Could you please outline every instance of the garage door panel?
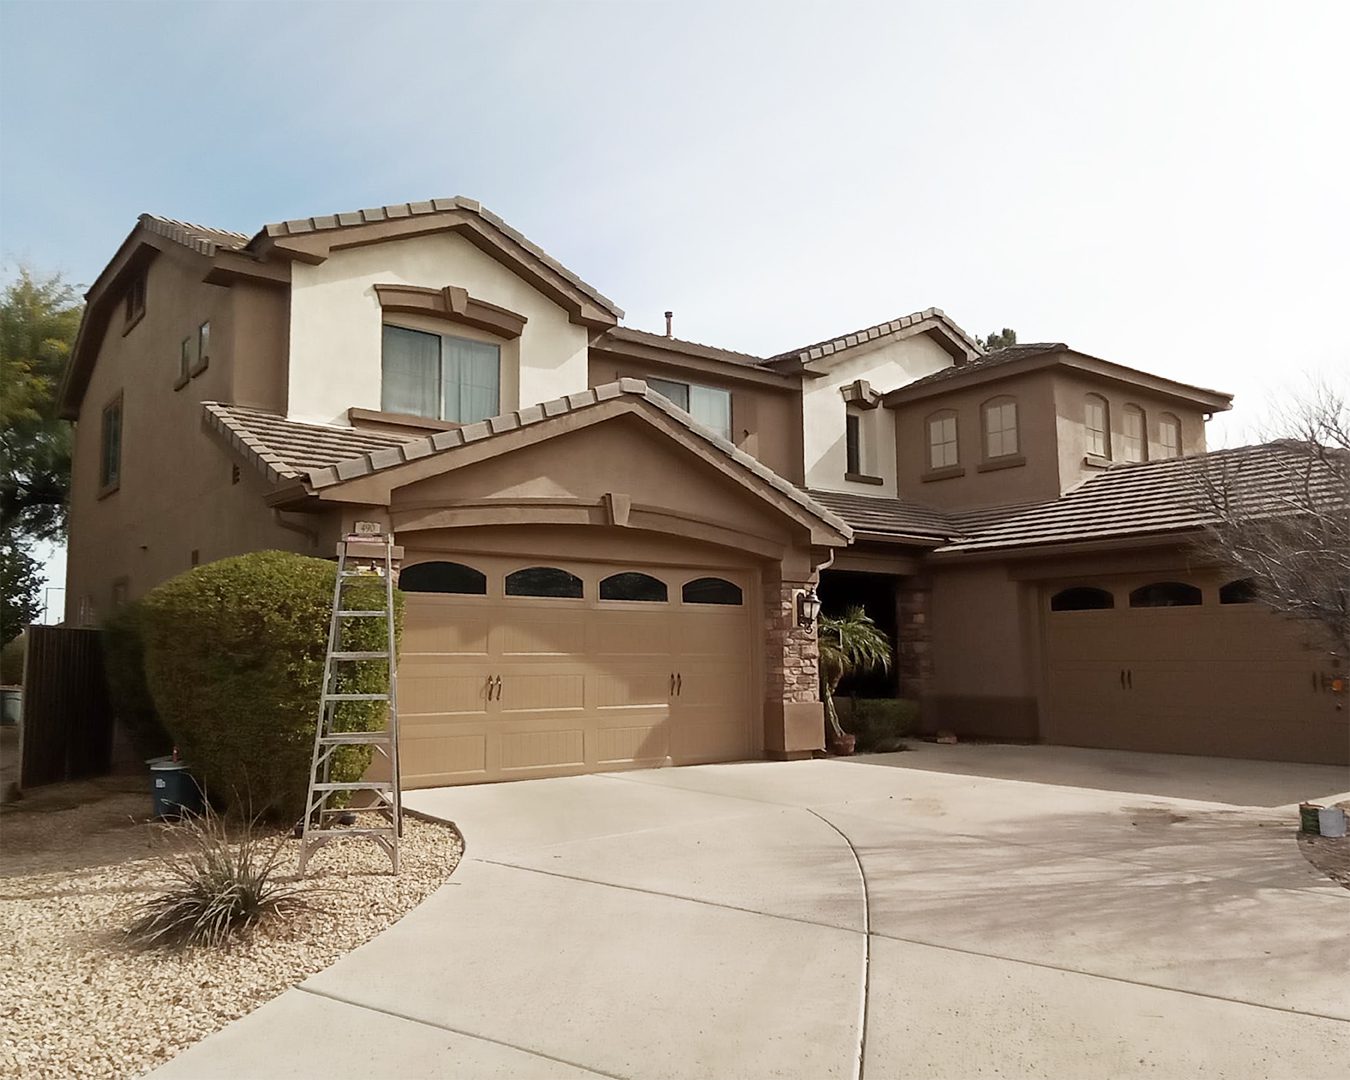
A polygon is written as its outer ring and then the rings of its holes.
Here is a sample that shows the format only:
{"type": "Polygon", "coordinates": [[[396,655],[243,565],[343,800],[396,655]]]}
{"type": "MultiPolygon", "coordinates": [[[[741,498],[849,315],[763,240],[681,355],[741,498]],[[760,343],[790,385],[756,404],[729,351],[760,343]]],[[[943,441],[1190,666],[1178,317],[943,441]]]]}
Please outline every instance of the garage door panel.
{"type": "Polygon", "coordinates": [[[601,727],[596,730],[594,737],[596,763],[601,766],[645,762],[654,764],[664,761],[669,755],[669,721],[665,717],[655,722],[609,727],[601,727]]]}
{"type": "Polygon", "coordinates": [[[404,783],[410,786],[427,786],[438,784],[463,782],[486,777],[487,738],[484,732],[456,734],[437,733],[424,735],[416,731],[405,728],[401,734],[401,746],[404,769],[404,783]]]}
{"type": "Polygon", "coordinates": [[[585,731],[580,727],[569,729],[550,729],[531,731],[502,731],[499,736],[500,767],[504,771],[535,770],[585,765],[585,731]]]}
{"type": "Polygon", "coordinates": [[[691,613],[687,608],[681,613],[673,646],[678,655],[690,657],[740,657],[744,655],[746,635],[749,631],[748,620],[738,612],[730,616],[699,612],[691,613]]]}
{"type": "Polygon", "coordinates": [[[508,669],[501,674],[501,688],[497,693],[496,710],[505,717],[515,713],[543,711],[549,712],[580,711],[586,707],[586,674],[574,669],[547,671],[508,669]]]}
{"type": "Polygon", "coordinates": [[[555,612],[527,610],[514,611],[508,606],[493,629],[494,645],[493,654],[505,657],[534,656],[551,657],[570,656],[581,653],[584,649],[586,611],[580,610],[555,612]]]}
{"type": "Polygon", "coordinates": [[[671,625],[666,607],[659,611],[632,612],[610,608],[602,608],[593,613],[588,623],[586,648],[595,658],[641,656],[669,658],[671,650],[671,625]]]}
{"type": "Polygon", "coordinates": [[[486,656],[488,651],[489,622],[487,612],[473,611],[467,612],[444,604],[424,605],[417,603],[406,605],[402,643],[402,651],[405,656],[425,655],[486,656]]]}
{"type": "Polygon", "coordinates": [[[748,734],[744,725],[715,717],[700,719],[689,716],[671,730],[671,756],[676,764],[690,764],[733,760],[746,755],[749,751],[748,734]]]}
{"type": "Polygon", "coordinates": [[[592,676],[590,702],[596,709],[609,710],[625,708],[654,706],[669,708],[672,685],[672,671],[664,669],[674,667],[667,659],[663,669],[653,670],[649,668],[623,671],[608,671],[592,676]]]}
{"type": "Polygon", "coordinates": [[[438,716],[485,715],[487,707],[487,677],[476,673],[455,673],[457,669],[435,665],[414,665],[401,664],[398,682],[399,714],[401,719],[407,720],[423,715],[438,716]]]}

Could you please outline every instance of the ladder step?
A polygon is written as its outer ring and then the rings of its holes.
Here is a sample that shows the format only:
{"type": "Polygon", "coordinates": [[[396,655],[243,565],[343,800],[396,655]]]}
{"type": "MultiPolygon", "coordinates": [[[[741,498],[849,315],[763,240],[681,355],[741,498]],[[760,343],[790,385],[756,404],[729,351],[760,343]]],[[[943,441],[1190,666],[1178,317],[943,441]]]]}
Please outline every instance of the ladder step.
{"type": "Polygon", "coordinates": [[[369,693],[326,693],[322,695],[324,701],[389,701],[390,697],[387,693],[383,694],[369,693]]]}
{"type": "Polygon", "coordinates": [[[386,827],[360,827],[325,829],[310,829],[306,835],[310,837],[323,836],[382,836],[395,837],[397,830],[392,826],[386,827]]]}
{"type": "Polygon", "coordinates": [[[374,570],[361,570],[351,571],[345,570],[340,572],[340,577],[345,578],[376,578],[383,579],[383,574],[378,573],[374,570]]]}
{"type": "Polygon", "coordinates": [[[384,610],[339,610],[335,613],[340,617],[386,617],[388,613],[384,610]]]}
{"type": "Polygon", "coordinates": [[[392,791],[393,787],[392,783],[387,781],[353,781],[349,782],[317,782],[311,785],[313,791],[369,791],[386,793],[392,791]]]}
{"type": "Polygon", "coordinates": [[[362,660],[387,659],[390,655],[387,651],[336,651],[330,654],[333,659],[353,661],[362,660]]]}
{"type": "Polygon", "coordinates": [[[368,745],[386,744],[390,741],[391,737],[388,731],[374,731],[372,732],[334,732],[321,735],[318,740],[321,744],[336,745],[368,745]]]}

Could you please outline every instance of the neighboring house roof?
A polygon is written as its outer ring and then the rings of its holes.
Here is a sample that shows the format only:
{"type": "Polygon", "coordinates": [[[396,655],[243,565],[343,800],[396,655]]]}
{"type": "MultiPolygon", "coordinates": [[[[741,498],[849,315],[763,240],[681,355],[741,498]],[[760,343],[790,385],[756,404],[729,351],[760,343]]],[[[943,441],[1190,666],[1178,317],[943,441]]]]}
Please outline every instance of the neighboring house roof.
{"type": "Polygon", "coordinates": [[[274,239],[304,235],[414,217],[456,212],[470,212],[485,221],[617,317],[622,317],[623,311],[610,299],[555,259],[500,217],[473,199],[458,195],[452,197],[393,204],[358,210],[289,220],[265,225],[249,243],[249,248],[256,248],[263,237],[274,239]]]}
{"type": "Polygon", "coordinates": [[[786,351],[768,358],[764,363],[773,366],[788,365],[802,366],[854,347],[907,331],[913,332],[929,330],[936,331],[956,348],[964,360],[968,356],[978,356],[981,352],[980,346],[939,308],[932,307],[885,322],[786,351]]]}
{"type": "Polygon", "coordinates": [[[139,217],[140,224],[150,231],[209,257],[215,255],[216,250],[241,251],[248,245],[250,238],[248,234],[218,229],[180,221],[143,212],[139,217]]]}
{"type": "Polygon", "coordinates": [[[940,554],[995,552],[1083,542],[1140,538],[1199,530],[1215,519],[1206,502],[1206,486],[1212,482],[1242,500],[1245,508],[1274,513],[1291,509],[1290,497],[1308,481],[1313,498],[1339,498],[1332,470],[1318,467],[1305,451],[1287,443],[1275,442],[1183,458],[1112,466],[1056,499],[977,530],[974,534],[939,549],[940,554]]]}
{"type": "Polygon", "coordinates": [[[1209,411],[1222,411],[1231,408],[1232,394],[1180,382],[1086,354],[1058,342],[1011,345],[922,377],[886,393],[883,400],[890,404],[932,397],[960,385],[993,381],[1030,371],[1053,366],[1061,366],[1136,385],[1154,392],[1197,404],[1209,411]]]}
{"type": "Polygon", "coordinates": [[[605,332],[593,345],[603,347],[609,342],[627,342],[675,351],[684,354],[751,367],[758,367],[765,363],[764,358],[749,354],[626,327],[617,327],[605,332]]]}
{"type": "Polygon", "coordinates": [[[298,423],[274,414],[218,403],[204,403],[206,423],[275,482],[288,479],[298,480],[312,493],[421,459],[591,408],[619,398],[638,399],[667,416],[729,460],[844,537],[851,537],[853,531],[844,519],[696,420],[638,379],[625,379],[456,429],[411,438],[382,433],[298,423]]]}

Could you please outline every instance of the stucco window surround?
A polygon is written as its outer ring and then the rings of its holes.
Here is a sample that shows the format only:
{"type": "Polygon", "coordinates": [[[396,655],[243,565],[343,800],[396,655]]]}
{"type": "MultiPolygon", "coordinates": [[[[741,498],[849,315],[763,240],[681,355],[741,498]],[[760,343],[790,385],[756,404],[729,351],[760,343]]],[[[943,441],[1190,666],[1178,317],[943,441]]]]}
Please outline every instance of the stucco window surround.
{"type": "Polygon", "coordinates": [[[1091,465],[1109,464],[1111,460],[1110,407],[1105,398],[1097,394],[1087,394],[1084,400],[1084,439],[1086,455],[1085,463],[1091,465]]]}
{"type": "Polygon", "coordinates": [[[1181,423],[1178,417],[1170,413],[1163,413],[1159,418],[1159,452],[1157,456],[1162,459],[1175,458],[1181,456],[1181,423]]]}
{"type": "Polygon", "coordinates": [[[959,441],[959,418],[955,410],[944,409],[928,415],[923,422],[926,439],[926,470],[920,478],[924,481],[938,480],[965,475],[965,469],[960,464],[959,441]]]}
{"type": "Polygon", "coordinates": [[[439,289],[397,284],[374,284],[374,289],[384,312],[406,313],[472,327],[506,340],[516,339],[521,336],[528,321],[527,317],[512,310],[471,297],[465,289],[450,284],[439,289]]]}
{"type": "Polygon", "coordinates": [[[123,412],[124,396],[120,390],[113,399],[106,404],[102,410],[100,432],[100,458],[98,499],[119,490],[121,474],[120,470],[124,419],[123,412]]]}
{"type": "Polygon", "coordinates": [[[1001,395],[984,402],[980,407],[982,459],[976,471],[986,472],[1026,465],[1026,458],[1020,451],[1020,436],[1018,406],[1014,397],[1007,395],[1001,395]]]}
{"type": "Polygon", "coordinates": [[[1132,403],[1125,405],[1122,415],[1122,455],[1124,462],[1139,463],[1148,460],[1147,433],[1146,415],[1141,407],[1132,403]]]}

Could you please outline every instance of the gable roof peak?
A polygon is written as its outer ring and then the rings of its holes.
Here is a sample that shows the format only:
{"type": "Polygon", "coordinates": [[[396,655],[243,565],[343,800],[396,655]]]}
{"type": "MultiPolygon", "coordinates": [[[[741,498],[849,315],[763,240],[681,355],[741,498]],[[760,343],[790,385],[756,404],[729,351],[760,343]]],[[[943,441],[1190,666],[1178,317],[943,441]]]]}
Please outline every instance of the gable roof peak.
{"type": "Polygon", "coordinates": [[[771,356],[764,363],[771,366],[800,367],[813,362],[823,360],[839,352],[894,335],[934,331],[949,352],[960,358],[959,362],[982,355],[982,350],[977,342],[939,308],[929,307],[916,312],[771,356]]]}

